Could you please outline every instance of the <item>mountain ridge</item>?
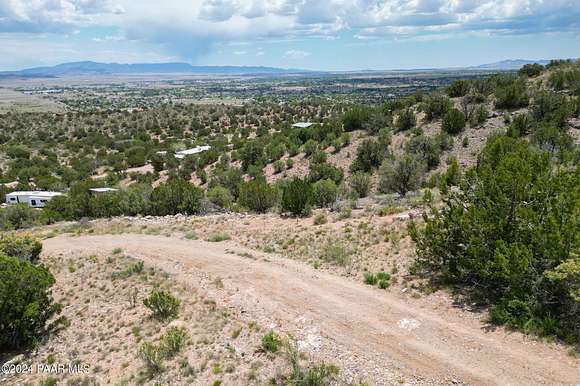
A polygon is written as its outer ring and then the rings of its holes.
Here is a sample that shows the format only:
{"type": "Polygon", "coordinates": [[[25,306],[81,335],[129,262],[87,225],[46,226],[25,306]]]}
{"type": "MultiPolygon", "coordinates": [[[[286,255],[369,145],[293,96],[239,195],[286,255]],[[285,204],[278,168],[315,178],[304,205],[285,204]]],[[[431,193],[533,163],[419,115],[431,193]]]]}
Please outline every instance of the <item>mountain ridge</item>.
{"type": "Polygon", "coordinates": [[[276,74],[305,73],[310,71],[299,69],[282,68],[262,66],[195,66],[188,63],[180,62],[154,63],[136,63],[132,64],[120,63],[105,63],[90,61],[79,61],[77,62],[69,62],[51,66],[36,67],[13,71],[4,71],[0,72],[0,76],[7,77],[55,77],[67,75],[103,75],[126,74],[160,74],[179,73],[202,74],[276,74]]]}
{"type": "MultiPolygon", "coordinates": [[[[89,61],[66,62],[53,66],[43,66],[11,71],[0,71],[0,78],[17,78],[21,77],[28,78],[57,77],[71,75],[104,75],[127,74],[175,74],[240,75],[277,75],[292,74],[333,73],[337,71],[316,71],[292,68],[284,68],[264,66],[236,66],[232,65],[212,66],[197,66],[182,62],[146,63],[108,63],[89,61]]],[[[517,70],[527,64],[538,63],[544,65],[549,64],[549,60],[508,59],[500,61],[472,66],[462,67],[440,68],[408,69],[378,70],[344,71],[338,71],[339,73],[358,72],[420,71],[432,71],[457,69],[480,70],[517,70]]]]}

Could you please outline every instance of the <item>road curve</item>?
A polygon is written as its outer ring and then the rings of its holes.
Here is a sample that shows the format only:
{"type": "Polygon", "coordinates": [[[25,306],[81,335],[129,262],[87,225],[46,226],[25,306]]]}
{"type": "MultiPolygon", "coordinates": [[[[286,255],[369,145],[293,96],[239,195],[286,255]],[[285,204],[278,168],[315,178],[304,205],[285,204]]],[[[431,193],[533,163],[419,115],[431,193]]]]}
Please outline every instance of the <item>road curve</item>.
{"type": "Polygon", "coordinates": [[[198,285],[200,275],[222,278],[224,283],[223,295],[228,303],[241,307],[247,312],[261,315],[291,325],[306,318],[319,325],[326,343],[349,351],[346,356],[379,363],[387,372],[389,368],[426,383],[444,383],[455,382],[483,385],[580,385],[580,361],[569,356],[561,349],[524,339],[520,333],[509,334],[504,331],[486,331],[480,323],[474,320],[464,320],[454,315],[447,315],[439,310],[414,304],[415,300],[380,290],[334,275],[318,271],[307,265],[273,255],[266,259],[251,259],[232,254],[228,250],[242,251],[247,250],[230,242],[216,243],[146,235],[122,234],[74,237],[60,236],[44,240],[44,253],[90,254],[109,253],[115,248],[122,248],[127,254],[175,275],[178,280],[198,285]]]}

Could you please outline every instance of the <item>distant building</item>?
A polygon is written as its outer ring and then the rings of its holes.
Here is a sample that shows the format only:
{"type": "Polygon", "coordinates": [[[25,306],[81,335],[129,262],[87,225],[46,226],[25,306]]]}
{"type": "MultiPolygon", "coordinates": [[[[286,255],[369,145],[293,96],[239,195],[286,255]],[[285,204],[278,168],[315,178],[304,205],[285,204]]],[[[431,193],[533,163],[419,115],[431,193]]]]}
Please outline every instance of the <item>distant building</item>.
{"type": "Polygon", "coordinates": [[[43,208],[46,204],[49,201],[53,198],[64,194],[59,192],[43,191],[17,191],[6,194],[6,204],[15,204],[24,203],[28,205],[33,208],[43,208]]]}
{"type": "MultiPolygon", "coordinates": [[[[201,153],[211,149],[211,146],[207,145],[202,145],[204,146],[200,146],[193,148],[175,152],[175,158],[182,159],[186,157],[187,155],[191,155],[201,153]]],[[[168,151],[157,151],[156,154],[163,155],[163,156],[167,155],[168,151]]]]}
{"type": "Polygon", "coordinates": [[[201,153],[207,151],[211,149],[211,146],[207,145],[203,145],[205,146],[200,146],[190,149],[179,151],[175,153],[175,157],[179,159],[184,159],[187,155],[191,155],[201,153]]]}
{"type": "Polygon", "coordinates": [[[308,128],[314,124],[310,122],[298,122],[293,124],[292,127],[297,128],[308,128]]]}
{"type": "Polygon", "coordinates": [[[89,189],[90,193],[95,195],[97,194],[101,194],[111,192],[117,192],[118,190],[119,189],[105,187],[103,188],[91,188],[89,189]]]}

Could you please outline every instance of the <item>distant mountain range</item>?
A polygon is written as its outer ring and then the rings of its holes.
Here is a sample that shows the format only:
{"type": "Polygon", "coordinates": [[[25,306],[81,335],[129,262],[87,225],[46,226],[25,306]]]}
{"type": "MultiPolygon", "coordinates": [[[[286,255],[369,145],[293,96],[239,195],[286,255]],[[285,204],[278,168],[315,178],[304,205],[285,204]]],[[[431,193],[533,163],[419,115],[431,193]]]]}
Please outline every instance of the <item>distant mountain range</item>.
{"type": "Polygon", "coordinates": [[[246,74],[277,74],[304,73],[309,71],[297,69],[287,69],[271,67],[255,66],[196,66],[186,63],[140,63],[134,64],[102,63],[87,61],[65,63],[54,66],[38,67],[14,71],[8,71],[0,72],[0,77],[54,77],[72,75],[103,75],[126,74],[170,74],[174,73],[185,74],[223,74],[227,75],[246,74]]]}
{"type": "Polygon", "coordinates": [[[549,64],[550,60],[536,60],[538,61],[519,59],[513,60],[505,60],[493,63],[484,64],[476,66],[470,67],[470,69],[493,70],[518,70],[527,64],[531,64],[536,63],[543,65],[549,64]]]}
{"type": "MultiPolygon", "coordinates": [[[[274,75],[316,73],[323,73],[323,71],[311,71],[299,69],[289,69],[259,66],[196,66],[186,63],[141,63],[133,64],[103,63],[88,61],[65,63],[53,66],[31,68],[15,71],[8,71],[0,72],[0,78],[38,78],[80,75],[85,75],[146,74],[182,74],[235,75],[274,75]]],[[[526,64],[537,63],[545,65],[550,60],[531,60],[515,59],[463,68],[470,70],[517,70],[526,64]]],[[[431,68],[424,71],[437,71],[442,69],[431,68]]],[[[411,72],[416,70],[400,70],[411,72]]],[[[375,70],[371,72],[383,72],[375,70]]]]}

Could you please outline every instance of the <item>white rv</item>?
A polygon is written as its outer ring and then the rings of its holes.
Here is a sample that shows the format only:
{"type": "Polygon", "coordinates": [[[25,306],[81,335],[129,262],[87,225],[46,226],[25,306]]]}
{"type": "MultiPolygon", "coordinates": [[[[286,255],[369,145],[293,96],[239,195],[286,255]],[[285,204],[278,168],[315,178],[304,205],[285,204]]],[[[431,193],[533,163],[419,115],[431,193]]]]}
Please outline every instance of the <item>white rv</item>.
{"type": "Polygon", "coordinates": [[[6,194],[6,204],[15,204],[24,203],[28,205],[33,208],[43,208],[49,200],[55,197],[64,194],[59,192],[43,191],[15,191],[10,193],[6,194]]]}

